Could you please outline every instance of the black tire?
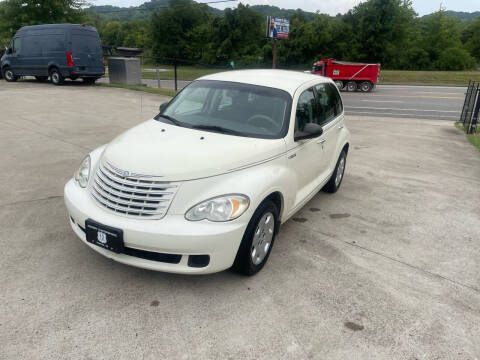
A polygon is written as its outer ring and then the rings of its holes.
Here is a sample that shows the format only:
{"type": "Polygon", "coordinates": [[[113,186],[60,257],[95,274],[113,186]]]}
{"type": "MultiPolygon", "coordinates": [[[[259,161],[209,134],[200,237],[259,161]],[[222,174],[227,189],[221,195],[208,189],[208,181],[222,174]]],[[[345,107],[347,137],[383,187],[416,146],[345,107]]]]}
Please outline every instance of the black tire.
{"type": "Polygon", "coordinates": [[[341,80],[336,80],[334,81],[336,86],[337,86],[338,90],[341,91],[345,86],[344,82],[341,80]]]}
{"type": "Polygon", "coordinates": [[[278,210],[276,205],[270,200],[262,202],[253,215],[246,229],[235,259],[232,269],[233,270],[244,275],[251,276],[260,271],[268,260],[270,254],[272,249],[279,224],[278,221],[278,210]],[[273,232],[271,240],[267,250],[262,260],[257,264],[254,263],[252,259],[253,255],[253,246],[254,236],[260,228],[260,221],[264,219],[264,216],[269,216],[270,213],[272,217],[268,222],[273,220],[273,232]]]}
{"type": "Polygon", "coordinates": [[[58,69],[54,67],[50,71],[50,77],[52,84],[56,85],[57,86],[62,85],[64,82],[64,78],[58,69]]]}
{"type": "Polygon", "coordinates": [[[357,89],[357,83],[354,81],[349,81],[346,85],[346,90],[349,92],[355,92],[357,89]]]}
{"type": "Polygon", "coordinates": [[[18,76],[15,76],[13,72],[9,67],[5,67],[2,72],[3,76],[4,79],[8,82],[15,82],[18,80],[18,76]]]}
{"type": "Polygon", "coordinates": [[[360,90],[363,92],[369,92],[371,91],[373,87],[372,83],[368,81],[365,81],[360,84],[360,90]]]}
{"type": "Polygon", "coordinates": [[[324,186],[322,190],[326,192],[333,193],[337,192],[340,187],[344,177],[344,173],[346,165],[347,157],[347,153],[345,149],[343,149],[337,161],[334,172],[333,172],[331,177],[327,184],[324,186]],[[340,170],[341,174],[339,180],[337,177],[339,173],[340,170]],[[343,167],[341,164],[343,158],[343,167]]]}
{"type": "Polygon", "coordinates": [[[96,82],[97,78],[93,78],[90,77],[86,78],[82,78],[83,82],[86,84],[94,84],[96,82]]]}
{"type": "Polygon", "coordinates": [[[36,80],[40,82],[45,82],[48,78],[48,76],[35,76],[36,80]]]}

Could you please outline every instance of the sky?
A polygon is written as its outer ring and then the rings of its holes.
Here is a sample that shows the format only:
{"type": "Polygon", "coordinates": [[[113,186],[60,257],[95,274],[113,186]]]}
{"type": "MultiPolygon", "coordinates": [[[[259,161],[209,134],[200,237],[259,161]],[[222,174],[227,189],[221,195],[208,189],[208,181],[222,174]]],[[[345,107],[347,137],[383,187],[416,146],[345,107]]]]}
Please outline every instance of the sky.
{"type": "MultiPolygon", "coordinates": [[[[322,13],[333,15],[346,12],[363,0],[239,0],[243,3],[252,5],[263,4],[275,6],[282,8],[293,9],[300,8],[306,11],[314,12],[318,10],[322,13]]],[[[423,15],[431,13],[438,10],[441,4],[448,10],[462,11],[469,12],[480,11],[480,0],[413,0],[413,7],[419,15],[423,15]]],[[[129,6],[138,6],[147,0],[89,0],[94,5],[112,5],[124,7],[129,6]]],[[[224,4],[209,4],[220,9],[228,7],[234,7],[237,2],[233,2],[224,4]]],[[[195,0],[198,2],[205,2],[213,0],[195,0]]]]}

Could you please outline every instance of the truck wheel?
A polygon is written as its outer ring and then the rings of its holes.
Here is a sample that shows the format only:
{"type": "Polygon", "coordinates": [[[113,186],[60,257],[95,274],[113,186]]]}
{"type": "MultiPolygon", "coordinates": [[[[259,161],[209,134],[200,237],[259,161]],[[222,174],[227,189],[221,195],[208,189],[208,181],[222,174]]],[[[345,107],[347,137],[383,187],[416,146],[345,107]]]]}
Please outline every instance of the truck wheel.
{"type": "Polygon", "coordinates": [[[12,70],[8,67],[7,67],[3,69],[3,75],[4,79],[8,82],[13,82],[17,81],[18,77],[19,76],[15,76],[12,70]]]}
{"type": "Polygon", "coordinates": [[[50,70],[50,74],[51,82],[55,85],[62,85],[64,81],[64,79],[60,72],[57,68],[53,68],[50,70]]]}
{"type": "Polygon", "coordinates": [[[354,81],[349,81],[346,86],[347,91],[351,92],[355,92],[357,89],[357,83],[354,81]]]}
{"type": "Polygon", "coordinates": [[[246,229],[235,259],[232,269],[239,273],[250,276],[255,274],[262,269],[267,261],[272,249],[277,231],[278,223],[278,210],[275,204],[271,200],[266,200],[259,206],[253,215],[246,229]]]}
{"type": "Polygon", "coordinates": [[[363,92],[369,92],[371,91],[373,87],[371,82],[367,81],[360,83],[360,90],[363,92]]]}
{"type": "Polygon", "coordinates": [[[339,80],[336,80],[335,83],[336,87],[337,85],[338,90],[342,90],[344,88],[344,84],[343,81],[339,80]]]}

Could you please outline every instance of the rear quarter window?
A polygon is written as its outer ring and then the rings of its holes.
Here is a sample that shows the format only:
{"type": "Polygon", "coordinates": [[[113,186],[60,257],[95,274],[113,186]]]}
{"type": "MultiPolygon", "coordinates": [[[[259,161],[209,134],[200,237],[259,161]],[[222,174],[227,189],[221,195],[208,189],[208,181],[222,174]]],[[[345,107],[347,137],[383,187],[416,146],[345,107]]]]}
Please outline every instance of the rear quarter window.
{"type": "Polygon", "coordinates": [[[101,53],[101,45],[100,40],[98,34],[92,32],[91,34],[86,32],[84,33],[72,33],[71,39],[72,45],[72,53],[84,53],[97,54],[101,53]]]}

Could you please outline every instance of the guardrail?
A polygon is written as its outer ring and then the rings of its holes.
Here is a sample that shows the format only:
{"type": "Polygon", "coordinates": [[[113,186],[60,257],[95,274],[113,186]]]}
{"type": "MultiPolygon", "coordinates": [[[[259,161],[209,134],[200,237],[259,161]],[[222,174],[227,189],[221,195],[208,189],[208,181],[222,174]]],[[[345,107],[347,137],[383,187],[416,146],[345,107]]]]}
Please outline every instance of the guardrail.
{"type": "Polygon", "coordinates": [[[470,81],[467,90],[463,107],[460,119],[460,122],[463,126],[467,134],[473,134],[477,132],[477,128],[478,120],[480,109],[480,82],[470,81]]]}

